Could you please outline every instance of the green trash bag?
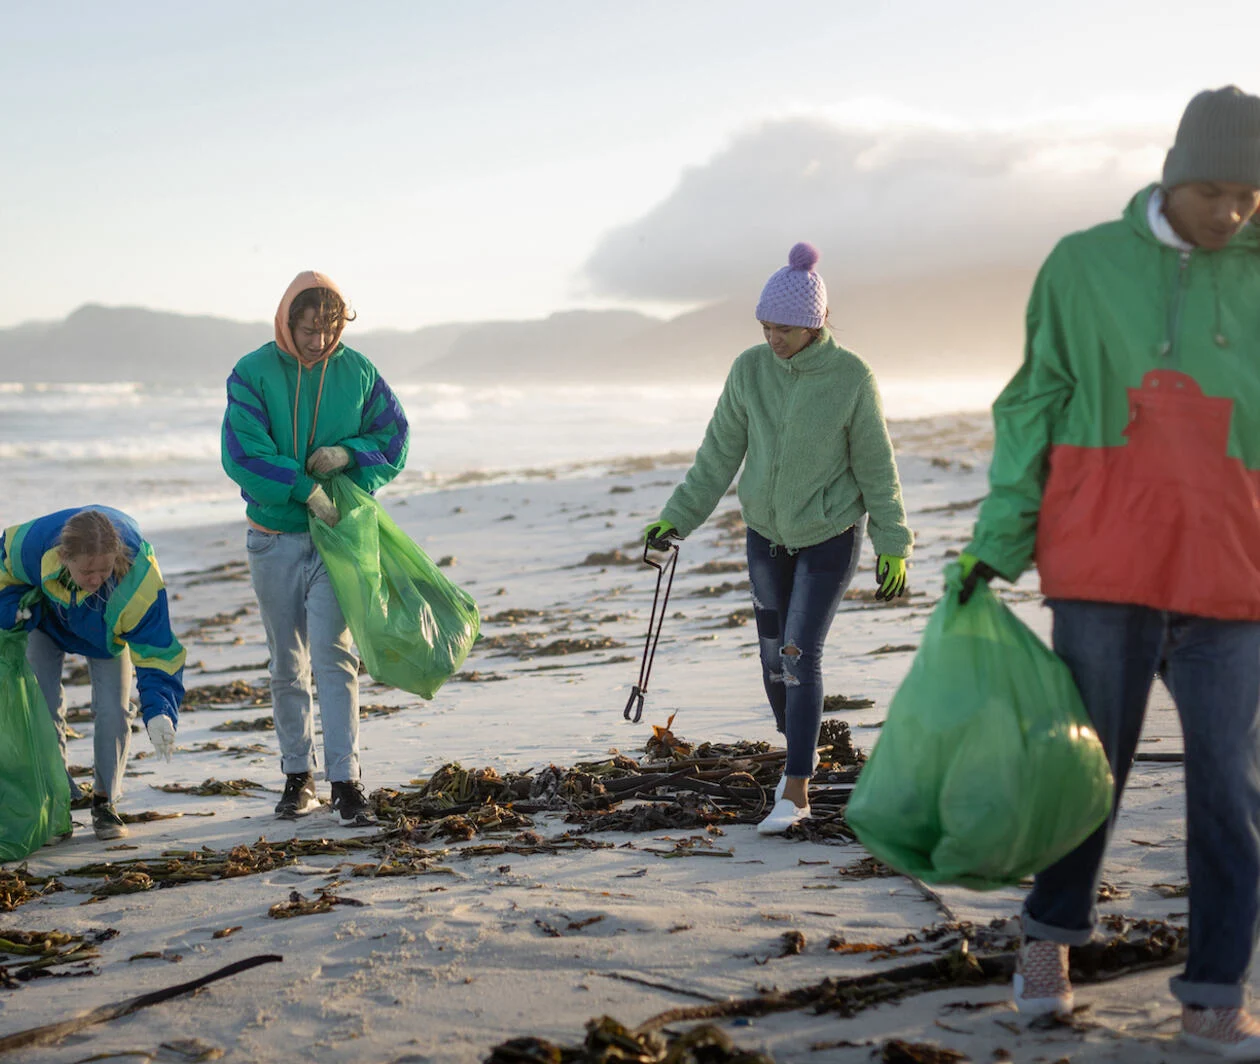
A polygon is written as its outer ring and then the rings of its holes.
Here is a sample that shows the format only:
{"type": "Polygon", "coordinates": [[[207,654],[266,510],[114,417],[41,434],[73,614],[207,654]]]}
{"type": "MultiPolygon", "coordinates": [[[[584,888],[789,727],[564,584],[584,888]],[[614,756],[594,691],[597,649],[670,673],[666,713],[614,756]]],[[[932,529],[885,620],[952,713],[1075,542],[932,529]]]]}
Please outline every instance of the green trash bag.
{"type": "Polygon", "coordinates": [[[27,633],[0,629],[0,861],[17,861],[38,849],[53,837],[71,831],[70,788],[56,730],[36,680],[26,660],[27,633]]]}
{"type": "Polygon", "coordinates": [[[309,527],[367,672],[376,681],[429,698],[461,667],[479,634],[480,618],[475,599],[445,576],[430,558],[394,522],[375,499],[344,476],[335,476],[323,484],[341,516],[335,528],[311,517],[309,527]]]}
{"type": "Polygon", "coordinates": [[[893,698],[886,722],[847,805],[846,819],[863,845],[882,863],[931,883],[956,884],[980,890],[1014,884],[1068,854],[1106,820],[1112,804],[1113,782],[1104,750],[1092,728],[1068,667],[980,581],[967,605],[960,605],[961,569],[955,562],[946,568],[947,591],[930,618],[910,670],[893,698]]]}

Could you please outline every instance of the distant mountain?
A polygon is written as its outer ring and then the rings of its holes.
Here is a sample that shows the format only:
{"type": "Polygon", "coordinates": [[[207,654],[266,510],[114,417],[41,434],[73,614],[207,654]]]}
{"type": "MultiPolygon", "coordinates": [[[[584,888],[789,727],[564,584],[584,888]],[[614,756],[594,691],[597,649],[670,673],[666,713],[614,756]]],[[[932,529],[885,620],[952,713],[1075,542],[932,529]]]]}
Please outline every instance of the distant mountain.
{"type": "MultiPolygon", "coordinates": [[[[1024,310],[1036,271],[1030,268],[998,267],[957,272],[949,275],[891,280],[830,290],[830,326],[841,344],[862,356],[877,374],[895,376],[910,373],[978,375],[1015,369],[1022,357],[1024,310]]],[[[763,341],[753,301],[741,298],[710,305],[674,318],[610,347],[604,365],[616,366],[621,373],[652,377],[710,379],[723,376],[738,353],[763,341]]]]}
{"type": "MultiPolygon", "coordinates": [[[[762,341],[754,316],[754,295],[713,304],[665,321],[635,311],[589,310],[558,312],[542,320],[450,323],[413,330],[352,330],[347,340],[370,357],[390,382],[562,381],[567,382],[722,378],[739,351],[762,341]]],[[[995,267],[851,286],[832,290],[831,324],[840,342],[862,355],[880,375],[988,373],[1017,366],[1022,348],[1023,310],[1034,274],[1031,268],[995,267]]],[[[132,308],[85,305],[60,322],[26,324],[0,330],[0,381],[95,382],[134,380],[162,383],[219,384],[239,357],[272,338],[272,325],[132,308]]]]}

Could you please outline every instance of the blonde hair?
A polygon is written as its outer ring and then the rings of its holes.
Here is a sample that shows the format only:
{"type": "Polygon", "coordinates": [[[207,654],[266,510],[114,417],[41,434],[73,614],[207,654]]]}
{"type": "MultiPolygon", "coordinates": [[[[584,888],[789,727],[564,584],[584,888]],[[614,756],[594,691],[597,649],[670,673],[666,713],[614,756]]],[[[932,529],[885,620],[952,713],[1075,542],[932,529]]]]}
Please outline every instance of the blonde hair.
{"type": "Polygon", "coordinates": [[[93,556],[114,554],[113,577],[119,581],[129,572],[132,562],[131,554],[113,524],[105,514],[96,510],[83,510],[69,519],[62,528],[57,544],[59,556],[63,561],[93,556]]]}

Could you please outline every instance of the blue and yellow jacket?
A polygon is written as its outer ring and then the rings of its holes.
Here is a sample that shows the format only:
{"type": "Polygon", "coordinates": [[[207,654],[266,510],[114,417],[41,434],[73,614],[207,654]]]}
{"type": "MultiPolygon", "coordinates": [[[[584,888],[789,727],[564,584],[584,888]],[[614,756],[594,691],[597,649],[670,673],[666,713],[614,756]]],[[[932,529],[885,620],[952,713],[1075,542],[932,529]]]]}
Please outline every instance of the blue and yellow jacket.
{"type": "Polygon", "coordinates": [[[176,722],[184,691],[182,679],[185,650],[171,631],[166,591],[153,549],[142,537],[132,517],[109,507],[95,505],[64,510],[6,528],[0,535],[0,628],[15,628],[24,598],[32,611],[24,627],[40,629],[65,652],[99,659],[115,657],[128,650],[136,670],[142,716],[145,722],[162,713],[176,722]],[[84,598],[59,558],[58,543],[65,522],[87,508],[107,515],[133,558],[130,570],[121,580],[111,577],[98,591],[84,598]],[[32,606],[28,596],[36,590],[32,606]]]}

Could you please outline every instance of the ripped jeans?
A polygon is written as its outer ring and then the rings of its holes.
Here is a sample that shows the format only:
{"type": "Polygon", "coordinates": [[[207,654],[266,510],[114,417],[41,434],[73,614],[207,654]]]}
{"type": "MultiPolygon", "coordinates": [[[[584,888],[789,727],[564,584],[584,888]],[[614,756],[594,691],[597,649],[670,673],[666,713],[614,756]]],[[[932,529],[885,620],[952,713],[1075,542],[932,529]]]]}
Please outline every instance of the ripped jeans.
{"type": "Polygon", "coordinates": [[[811,778],[822,716],[823,692],[821,669],[822,652],[831,623],[857,568],[866,517],[840,535],[813,546],[790,552],[748,528],[747,554],[764,684],[778,730],[784,734],[787,747],[785,776],[811,778]]]}

